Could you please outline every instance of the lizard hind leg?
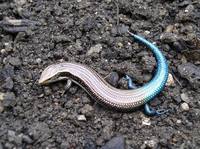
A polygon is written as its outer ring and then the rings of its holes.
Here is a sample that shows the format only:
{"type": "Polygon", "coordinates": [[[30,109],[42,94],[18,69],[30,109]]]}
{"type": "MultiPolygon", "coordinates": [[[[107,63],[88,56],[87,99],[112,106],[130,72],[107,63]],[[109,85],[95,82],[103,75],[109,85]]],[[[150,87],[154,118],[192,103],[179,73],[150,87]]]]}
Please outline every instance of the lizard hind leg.
{"type": "MultiPolygon", "coordinates": [[[[167,113],[168,111],[169,110],[161,109],[156,110],[151,107],[150,106],[147,102],[144,106],[144,113],[149,116],[161,115],[167,113]]],[[[128,82],[128,88],[131,89],[136,89],[137,87],[133,82],[131,78],[131,76],[130,78],[127,74],[125,77],[125,78],[128,82]]]]}
{"type": "Polygon", "coordinates": [[[137,88],[136,84],[134,84],[130,76],[126,75],[125,76],[126,81],[127,79],[128,85],[128,89],[136,89],[137,88]]]}
{"type": "Polygon", "coordinates": [[[156,110],[151,107],[150,106],[147,102],[144,106],[144,113],[149,116],[153,116],[165,114],[168,112],[169,112],[169,110],[161,109],[156,110]]]}

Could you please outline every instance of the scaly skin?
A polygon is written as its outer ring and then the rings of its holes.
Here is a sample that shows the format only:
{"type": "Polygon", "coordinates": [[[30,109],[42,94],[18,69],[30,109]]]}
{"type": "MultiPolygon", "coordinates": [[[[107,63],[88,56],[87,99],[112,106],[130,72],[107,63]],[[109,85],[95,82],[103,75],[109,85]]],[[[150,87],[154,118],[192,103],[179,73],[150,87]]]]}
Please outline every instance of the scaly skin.
{"type": "Polygon", "coordinates": [[[139,88],[131,90],[123,90],[117,89],[113,87],[104,80],[98,73],[86,66],[81,64],[73,63],[61,63],[48,66],[43,72],[40,78],[39,83],[44,84],[48,84],[48,83],[63,79],[70,79],[74,82],[81,86],[87,93],[99,103],[107,106],[117,110],[126,111],[132,110],[140,106],[145,104],[154,98],[158,93],[162,91],[163,87],[164,87],[168,77],[168,68],[166,60],[159,49],[154,45],[148,41],[141,37],[137,35],[131,34],[136,41],[145,45],[152,50],[157,62],[157,69],[155,74],[152,80],[143,86],[139,88]]]}

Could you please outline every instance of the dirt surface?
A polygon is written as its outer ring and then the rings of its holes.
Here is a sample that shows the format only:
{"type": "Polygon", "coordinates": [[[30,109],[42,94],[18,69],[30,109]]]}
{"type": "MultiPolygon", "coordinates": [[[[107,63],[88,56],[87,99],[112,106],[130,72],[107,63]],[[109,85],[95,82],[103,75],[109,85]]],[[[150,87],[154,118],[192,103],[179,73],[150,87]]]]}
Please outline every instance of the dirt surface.
{"type": "MultiPolygon", "coordinates": [[[[200,148],[200,70],[200,4],[199,0],[119,0],[119,2],[111,0],[96,1],[88,0],[76,0],[72,1],[62,0],[0,0],[0,20],[5,22],[6,19],[28,20],[36,22],[27,23],[23,26],[17,25],[11,25],[9,29],[5,24],[0,23],[0,148],[80,148],[93,149],[103,147],[109,140],[118,136],[127,149],[146,148],[158,149],[163,148],[179,148],[183,149],[194,148],[200,148]],[[127,88],[123,79],[124,74],[132,75],[137,87],[150,80],[156,67],[156,63],[151,51],[136,43],[123,31],[119,33],[117,29],[117,3],[119,7],[119,30],[128,27],[131,31],[143,36],[150,41],[154,42],[162,51],[168,60],[170,73],[174,78],[159,96],[152,101],[151,105],[156,108],[170,109],[169,114],[152,117],[144,116],[142,108],[130,113],[121,113],[107,109],[97,104],[88,96],[86,92],[75,84],[64,94],[65,88],[65,82],[54,83],[49,86],[42,86],[37,83],[42,71],[48,65],[63,61],[78,62],[88,65],[104,77],[113,72],[119,76],[119,80],[111,76],[107,80],[119,88],[127,88]]],[[[118,141],[110,141],[111,144],[118,141]]]]}

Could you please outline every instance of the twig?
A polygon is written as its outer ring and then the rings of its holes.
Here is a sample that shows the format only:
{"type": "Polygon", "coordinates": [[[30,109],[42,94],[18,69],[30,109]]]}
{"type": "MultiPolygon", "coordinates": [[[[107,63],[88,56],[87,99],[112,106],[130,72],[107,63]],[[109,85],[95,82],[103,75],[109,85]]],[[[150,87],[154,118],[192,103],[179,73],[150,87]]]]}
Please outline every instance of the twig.
{"type": "Polygon", "coordinates": [[[117,8],[117,31],[119,34],[119,0],[118,0],[114,1],[114,2],[117,8]]]}
{"type": "Polygon", "coordinates": [[[175,80],[179,85],[181,88],[182,86],[182,85],[173,72],[171,72],[175,80]]]}

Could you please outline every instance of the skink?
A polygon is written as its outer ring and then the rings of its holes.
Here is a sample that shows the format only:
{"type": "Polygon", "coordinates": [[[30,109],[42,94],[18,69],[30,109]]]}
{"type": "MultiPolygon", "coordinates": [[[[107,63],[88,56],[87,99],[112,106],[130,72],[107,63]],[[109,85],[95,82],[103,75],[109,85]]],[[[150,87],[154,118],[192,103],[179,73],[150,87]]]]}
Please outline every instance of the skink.
{"type": "MultiPolygon", "coordinates": [[[[46,84],[60,80],[65,79],[69,79],[71,80],[80,86],[93,98],[99,103],[117,110],[126,111],[132,110],[138,107],[147,103],[155,97],[158,93],[162,91],[168,78],[168,67],[167,62],[165,58],[159,49],[154,45],[142,37],[129,32],[134,40],[145,45],[152,50],[157,62],[157,69],[154,76],[151,81],[150,81],[143,86],[136,89],[124,90],[119,89],[115,88],[109,84],[96,72],[90,68],[84,65],[76,63],[71,63],[67,62],[55,64],[49,66],[43,71],[39,80],[39,84],[46,84]]],[[[146,111],[150,110],[149,107],[146,107],[146,111]]]]}

